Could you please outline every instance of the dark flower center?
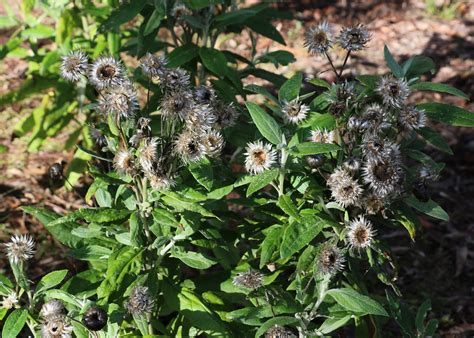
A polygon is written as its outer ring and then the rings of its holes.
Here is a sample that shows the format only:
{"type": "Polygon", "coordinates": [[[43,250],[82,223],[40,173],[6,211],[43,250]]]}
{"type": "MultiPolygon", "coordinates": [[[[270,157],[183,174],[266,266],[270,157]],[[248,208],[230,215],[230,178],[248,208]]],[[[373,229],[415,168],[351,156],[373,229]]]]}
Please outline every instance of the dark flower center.
{"type": "Polygon", "coordinates": [[[326,33],[322,31],[318,32],[316,32],[313,36],[313,42],[316,44],[320,44],[320,45],[324,44],[328,41],[326,33]]]}
{"type": "Polygon", "coordinates": [[[101,77],[106,78],[111,78],[115,75],[116,71],[115,67],[114,67],[110,65],[105,65],[99,69],[99,73],[101,77]]]}
{"type": "Polygon", "coordinates": [[[257,150],[253,152],[253,157],[255,162],[259,165],[263,165],[265,162],[267,157],[265,152],[262,150],[257,150]]]}

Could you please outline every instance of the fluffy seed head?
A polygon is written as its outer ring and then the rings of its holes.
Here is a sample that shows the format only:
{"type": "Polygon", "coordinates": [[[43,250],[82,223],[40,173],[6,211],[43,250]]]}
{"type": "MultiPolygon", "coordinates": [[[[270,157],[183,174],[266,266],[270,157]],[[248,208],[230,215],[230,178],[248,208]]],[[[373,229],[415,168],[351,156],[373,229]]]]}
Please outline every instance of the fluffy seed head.
{"type": "Polygon", "coordinates": [[[355,157],[351,157],[343,163],[343,168],[349,172],[349,173],[354,174],[358,172],[361,166],[361,161],[359,158],[355,157]]]}
{"type": "Polygon", "coordinates": [[[105,114],[112,114],[118,118],[129,118],[133,116],[135,112],[139,107],[136,91],[133,84],[130,80],[127,79],[122,81],[120,86],[109,87],[100,97],[98,101],[99,103],[99,110],[105,114]]]}
{"type": "Polygon", "coordinates": [[[65,307],[61,301],[54,299],[52,299],[47,302],[43,304],[41,309],[40,312],[41,317],[45,319],[63,315],[65,311],[65,307]]]}
{"type": "Polygon", "coordinates": [[[425,126],[426,120],[426,116],[424,110],[416,108],[417,107],[405,107],[400,111],[398,120],[400,124],[404,129],[408,130],[419,129],[425,126]]]}
{"type": "Polygon", "coordinates": [[[140,65],[144,74],[151,78],[162,78],[166,72],[167,58],[163,55],[158,56],[148,53],[140,60],[140,65]]]}
{"type": "Polygon", "coordinates": [[[322,154],[317,154],[313,155],[310,155],[306,156],[306,160],[309,166],[314,169],[319,168],[325,163],[325,156],[322,154]]]}
{"type": "Polygon", "coordinates": [[[195,89],[194,95],[196,102],[203,104],[213,104],[217,99],[214,89],[210,86],[205,85],[201,85],[195,89]]]}
{"type": "Polygon", "coordinates": [[[219,132],[215,130],[210,130],[205,133],[202,137],[203,142],[206,150],[206,154],[211,157],[218,157],[220,154],[224,146],[224,140],[220,132],[219,132]]]}
{"type": "Polygon", "coordinates": [[[218,101],[213,108],[214,113],[217,119],[215,123],[215,127],[222,129],[233,126],[236,121],[238,116],[238,112],[233,103],[225,104],[220,101],[218,101]]]}
{"type": "Polygon", "coordinates": [[[151,131],[151,125],[152,121],[151,118],[141,117],[140,117],[137,122],[137,126],[143,131],[151,131]]]}
{"type": "Polygon", "coordinates": [[[249,289],[256,289],[260,288],[263,284],[263,273],[262,275],[259,271],[250,270],[246,272],[239,273],[235,276],[233,280],[233,284],[237,286],[249,289]]]}
{"type": "Polygon", "coordinates": [[[348,121],[347,124],[347,126],[348,130],[355,131],[361,129],[362,125],[362,120],[359,118],[355,116],[351,116],[348,121]]]}
{"type": "Polygon", "coordinates": [[[62,315],[50,317],[44,320],[41,326],[41,338],[68,338],[72,337],[73,327],[67,322],[67,318],[62,315]]]}
{"type": "Polygon", "coordinates": [[[372,193],[365,197],[364,200],[362,204],[365,210],[368,215],[375,215],[382,211],[385,206],[388,202],[387,198],[377,196],[376,194],[372,193]]]}
{"type": "Polygon", "coordinates": [[[324,244],[320,251],[317,258],[317,262],[318,270],[323,274],[327,274],[331,275],[343,270],[344,266],[345,259],[342,253],[339,248],[333,245],[328,244],[324,244]]]}
{"type": "Polygon", "coordinates": [[[97,59],[92,65],[89,76],[89,80],[92,85],[96,88],[100,90],[114,87],[121,86],[124,80],[124,71],[120,62],[116,60],[110,56],[102,56],[97,59]]]}
{"type": "Polygon", "coordinates": [[[252,174],[256,175],[266,170],[270,169],[272,165],[276,162],[276,151],[272,148],[271,144],[265,144],[261,141],[255,141],[247,144],[246,151],[245,156],[246,154],[245,164],[246,170],[252,174]]]}
{"type": "Polygon", "coordinates": [[[310,139],[312,142],[327,143],[333,143],[334,141],[334,131],[321,130],[317,129],[311,131],[311,135],[310,139]]]}
{"type": "Polygon", "coordinates": [[[300,102],[298,98],[289,102],[285,102],[282,109],[283,117],[286,123],[297,124],[305,119],[309,110],[308,106],[300,102]]]}
{"type": "Polygon", "coordinates": [[[113,160],[113,164],[115,169],[120,173],[124,175],[128,174],[132,174],[134,170],[134,157],[133,153],[129,150],[121,149],[116,154],[113,160]]]}
{"type": "Polygon", "coordinates": [[[332,39],[329,24],[325,21],[318,25],[313,27],[306,32],[304,45],[310,53],[314,55],[326,53],[328,49],[332,47],[332,39]]]}
{"type": "Polygon", "coordinates": [[[377,137],[371,136],[370,135],[364,139],[362,145],[362,149],[364,157],[368,162],[393,161],[398,161],[400,157],[399,145],[387,139],[383,140],[377,137]]]}
{"type": "Polygon", "coordinates": [[[340,180],[336,183],[330,185],[332,198],[339,204],[345,208],[349,206],[358,204],[359,201],[362,195],[363,190],[357,181],[350,177],[346,177],[340,180]]]}
{"type": "Polygon", "coordinates": [[[19,300],[17,295],[15,291],[11,291],[6,297],[3,297],[2,302],[1,308],[9,310],[10,309],[17,306],[19,304],[19,300]]]}
{"type": "Polygon", "coordinates": [[[190,86],[190,76],[186,70],[179,68],[168,70],[162,80],[163,85],[169,90],[173,90],[186,89],[190,86]]]}
{"type": "Polygon", "coordinates": [[[174,144],[176,153],[180,156],[183,162],[187,163],[199,161],[205,154],[205,149],[204,145],[200,136],[188,130],[186,130],[179,135],[174,144]]]}
{"type": "Polygon", "coordinates": [[[167,92],[162,101],[161,106],[162,114],[164,118],[169,119],[182,120],[186,119],[192,110],[194,106],[194,100],[193,102],[192,92],[186,89],[179,89],[173,90],[167,92]]]}
{"type": "Polygon", "coordinates": [[[154,304],[154,300],[150,294],[148,289],[149,288],[141,285],[137,285],[133,287],[128,300],[124,305],[128,312],[132,314],[138,315],[146,313],[150,313],[153,309],[154,304]]]}
{"type": "Polygon", "coordinates": [[[397,79],[390,75],[381,77],[376,89],[378,93],[382,98],[384,104],[396,108],[401,108],[404,104],[405,100],[409,97],[410,91],[408,84],[404,79],[397,79]]]}
{"type": "Polygon", "coordinates": [[[151,138],[146,138],[142,143],[139,149],[138,153],[138,157],[141,167],[144,172],[153,171],[153,165],[156,160],[156,156],[158,143],[158,138],[153,137],[151,138]]]}
{"type": "Polygon", "coordinates": [[[348,228],[347,239],[350,248],[358,250],[368,248],[371,244],[376,231],[372,227],[372,223],[363,216],[362,215],[357,218],[353,219],[350,223],[348,228]]]}
{"type": "Polygon", "coordinates": [[[157,170],[156,170],[152,172],[147,172],[147,177],[150,183],[151,188],[159,191],[168,190],[174,186],[175,186],[176,182],[170,177],[164,173],[161,172],[157,170]]]}
{"type": "Polygon", "coordinates": [[[340,34],[337,38],[339,45],[343,48],[348,51],[357,51],[365,48],[367,43],[369,42],[371,37],[369,32],[364,25],[359,24],[355,26],[350,27],[346,27],[341,30],[340,34]]]}
{"type": "Polygon", "coordinates": [[[362,114],[361,124],[361,128],[368,134],[376,135],[381,131],[390,127],[391,126],[390,122],[390,118],[388,113],[383,107],[376,103],[372,103],[374,104],[367,105],[364,110],[362,114]]]}
{"type": "Polygon", "coordinates": [[[28,235],[16,235],[11,237],[9,243],[5,244],[6,248],[6,253],[10,261],[15,264],[26,261],[33,257],[35,252],[34,248],[35,244],[34,240],[28,235]]]}
{"type": "Polygon", "coordinates": [[[367,162],[363,169],[363,179],[365,183],[369,185],[373,192],[378,196],[383,198],[393,193],[397,193],[402,189],[402,185],[405,177],[403,169],[397,161],[381,161],[377,162],[367,162]]]}
{"type": "Polygon", "coordinates": [[[62,57],[62,60],[60,68],[60,74],[62,78],[66,80],[71,82],[75,82],[79,81],[81,77],[87,73],[88,67],[88,57],[84,52],[80,51],[72,51],[67,55],[62,57]]]}
{"type": "Polygon", "coordinates": [[[265,338],[291,338],[296,337],[292,332],[288,330],[284,327],[277,325],[275,325],[269,329],[265,334],[265,338]]]}
{"type": "Polygon", "coordinates": [[[346,169],[339,167],[337,167],[334,171],[329,177],[327,181],[327,184],[331,187],[339,185],[341,182],[347,179],[351,179],[352,178],[350,174],[346,169]]]}
{"type": "Polygon", "coordinates": [[[192,15],[192,11],[185,5],[184,4],[176,3],[172,10],[171,11],[171,16],[173,17],[180,22],[183,22],[183,16],[190,16],[192,15]]]}
{"type": "Polygon", "coordinates": [[[209,105],[205,104],[195,104],[192,109],[186,117],[185,122],[187,128],[196,132],[197,133],[204,133],[212,129],[213,126],[217,119],[217,118],[212,109],[209,105]]]}

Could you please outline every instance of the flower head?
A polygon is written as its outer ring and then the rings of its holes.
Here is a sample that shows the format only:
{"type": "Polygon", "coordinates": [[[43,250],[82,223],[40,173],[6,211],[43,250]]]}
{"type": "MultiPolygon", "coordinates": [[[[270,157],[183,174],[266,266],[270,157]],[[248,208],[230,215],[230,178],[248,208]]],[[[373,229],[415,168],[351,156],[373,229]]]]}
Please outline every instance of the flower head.
{"type": "Polygon", "coordinates": [[[363,202],[362,205],[368,215],[374,215],[378,213],[383,210],[388,201],[385,197],[380,197],[374,193],[370,193],[369,195],[365,197],[363,202]]]}
{"type": "Polygon", "coordinates": [[[213,104],[217,99],[215,91],[211,86],[203,85],[201,85],[195,89],[194,95],[195,99],[198,103],[205,104],[213,104]]]}
{"type": "Polygon", "coordinates": [[[63,315],[65,311],[65,307],[61,301],[54,299],[52,299],[47,302],[43,304],[41,309],[40,312],[41,317],[45,319],[63,315]]]}
{"type": "Polygon", "coordinates": [[[186,70],[179,68],[175,68],[177,69],[172,69],[167,71],[162,81],[163,84],[167,89],[172,90],[187,89],[190,84],[190,76],[186,70]]]}
{"type": "Polygon", "coordinates": [[[269,169],[276,161],[276,151],[272,149],[272,144],[265,144],[261,141],[257,141],[247,144],[245,156],[246,154],[245,164],[246,170],[252,174],[258,174],[264,171],[269,169]]]}
{"type": "Polygon", "coordinates": [[[167,65],[167,58],[163,55],[158,56],[148,53],[141,59],[140,65],[144,74],[151,78],[155,78],[157,77],[162,78],[165,74],[166,70],[165,66],[167,65]]]}
{"type": "Polygon", "coordinates": [[[317,129],[311,131],[311,135],[310,139],[312,142],[327,143],[333,143],[334,141],[334,131],[330,131],[317,129]]]}
{"type": "Polygon", "coordinates": [[[158,142],[158,138],[154,137],[150,138],[145,138],[138,150],[138,159],[143,171],[147,172],[148,171],[152,171],[154,162],[156,161],[156,157],[158,142]]]}
{"type": "Polygon", "coordinates": [[[368,162],[366,163],[363,169],[363,179],[365,183],[369,185],[373,192],[378,196],[383,198],[393,193],[396,193],[400,191],[405,177],[403,169],[397,160],[388,161],[368,162]]]}
{"type": "Polygon", "coordinates": [[[235,276],[233,280],[233,284],[237,286],[242,287],[249,289],[256,289],[260,288],[263,284],[263,274],[257,271],[251,270],[250,270],[246,272],[239,273],[235,276]]]}
{"type": "Polygon", "coordinates": [[[215,130],[211,130],[202,135],[202,139],[206,150],[206,154],[211,157],[215,157],[219,156],[224,146],[224,140],[221,133],[215,130]]]}
{"type": "Polygon", "coordinates": [[[120,149],[116,154],[113,160],[113,164],[115,169],[120,173],[125,175],[133,173],[134,169],[134,156],[131,150],[120,149]]]}
{"type": "Polygon", "coordinates": [[[332,47],[332,39],[329,24],[325,21],[318,25],[313,27],[306,32],[304,45],[309,51],[313,55],[326,53],[328,49],[332,47]]]}
{"type": "Polygon", "coordinates": [[[326,274],[331,275],[335,273],[343,270],[344,266],[345,259],[340,249],[334,245],[328,244],[323,244],[323,245],[318,255],[317,260],[317,265],[318,269],[322,274],[326,274]]]}
{"type": "Polygon", "coordinates": [[[293,338],[297,336],[293,334],[293,333],[285,328],[285,327],[277,325],[275,325],[269,329],[265,334],[265,338],[293,338]]]}
{"type": "Polygon", "coordinates": [[[372,227],[372,223],[363,216],[362,215],[357,218],[353,219],[350,223],[348,228],[347,239],[350,247],[357,250],[364,249],[371,246],[372,242],[375,232],[372,227]]]}
{"type": "Polygon", "coordinates": [[[282,111],[284,120],[288,123],[297,124],[305,119],[309,110],[308,106],[300,102],[298,98],[297,98],[289,102],[285,102],[282,111]]]}
{"type": "Polygon", "coordinates": [[[60,73],[61,77],[68,81],[73,82],[77,82],[81,77],[87,73],[88,67],[88,57],[84,52],[80,51],[72,51],[67,55],[62,57],[61,67],[60,68],[60,73]]]}
{"type": "Polygon", "coordinates": [[[351,27],[345,27],[341,30],[340,34],[337,38],[339,45],[343,48],[348,51],[357,51],[365,48],[367,43],[369,42],[371,37],[369,32],[364,25],[359,24],[351,27]]]}
{"type": "Polygon", "coordinates": [[[409,97],[410,91],[408,84],[404,79],[398,79],[391,76],[382,76],[376,88],[376,90],[382,98],[384,104],[396,108],[401,108],[404,104],[405,100],[409,97]]]}
{"type": "Polygon", "coordinates": [[[394,161],[399,160],[400,156],[400,152],[398,144],[394,143],[394,142],[387,139],[382,140],[376,136],[369,136],[365,138],[362,144],[362,149],[364,157],[368,162],[377,162],[391,160],[389,161],[394,161]]]}
{"type": "Polygon", "coordinates": [[[34,248],[35,244],[34,240],[28,235],[16,235],[11,237],[9,243],[5,244],[6,248],[6,252],[8,257],[10,261],[16,264],[26,261],[33,257],[35,252],[34,248]]]}
{"type": "Polygon", "coordinates": [[[222,129],[233,126],[236,121],[238,116],[238,112],[233,103],[225,104],[219,101],[213,106],[213,110],[216,117],[215,127],[222,129]]]}
{"type": "Polygon", "coordinates": [[[15,291],[11,291],[6,297],[3,297],[1,308],[9,310],[10,309],[17,306],[19,304],[19,300],[16,292],[15,291]]]}
{"type": "Polygon", "coordinates": [[[391,126],[388,113],[383,107],[376,103],[371,104],[365,107],[363,113],[362,112],[361,128],[368,134],[376,135],[381,131],[390,127],[391,126]]]}
{"type": "Polygon", "coordinates": [[[425,126],[426,118],[424,110],[413,107],[404,107],[399,114],[398,120],[400,124],[404,129],[408,130],[419,129],[425,126]]]}
{"type": "Polygon", "coordinates": [[[343,163],[343,168],[349,172],[349,173],[354,174],[358,172],[361,166],[361,161],[359,158],[355,157],[351,157],[343,163]]]}
{"type": "Polygon", "coordinates": [[[204,133],[210,130],[213,126],[217,118],[212,109],[209,105],[205,104],[195,104],[185,119],[185,123],[188,129],[196,132],[197,133],[204,133]]]}
{"type": "Polygon", "coordinates": [[[137,285],[133,287],[128,300],[124,305],[129,313],[137,315],[146,313],[150,313],[153,309],[154,304],[154,300],[150,294],[148,289],[149,288],[141,285],[137,285]]]}
{"type": "Polygon", "coordinates": [[[164,173],[158,170],[154,170],[156,171],[148,172],[146,174],[148,179],[150,183],[151,188],[155,190],[164,191],[162,190],[167,190],[175,186],[176,182],[170,177],[164,173]]]}
{"type": "Polygon", "coordinates": [[[120,62],[110,56],[102,56],[97,59],[92,65],[89,76],[89,80],[91,84],[95,87],[100,90],[113,87],[121,86],[124,80],[124,71],[122,66],[120,62]]]}
{"type": "Polygon", "coordinates": [[[94,331],[98,331],[105,327],[106,326],[108,317],[106,311],[98,307],[95,307],[95,306],[90,308],[84,313],[82,322],[83,322],[86,327],[90,330],[94,331]]]}
{"type": "Polygon", "coordinates": [[[356,205],[359,201],[362,195],[363,189],[356,180],[351,177],[342,177],[344,178],[335,181],[330,185],[331,191],[331,195],[336,202],[345,208],[352,205],[356,205]]]}
{"type": "Polygon", "coordinates": [[[44,320],[41,326],[41,338],[68,338],[72,337],[73,327],[68,323],[67,318],[63,315],[56,316],[50,317],[44,320]]]}
{"type": "Polygon", "coordinates": [[[316,154],[314,155],[310,155],[306,156],[306,160],[309,166],[314,169],[319,168],[324,164],[326,159],[324,155],[322,154],[316,154]]]}
{"type": "Polygon", "coordinates": [[[99,103],[99,110],[105,114],[109,113],[114,115],[118,118],[129,118],[133,116],[135,112],[139,107],[136,90],[132,82],[128,79],[122,81],[121,85],[110,87],[101,95],[98,101],[99,103]]]}
{"type": "Polygon", "coordinates": [[[194,102],[192,94],[189,90],[185,89],[178,89],[176,90],[172,90],[167,92],[162,101],[161,106],[163,117],[168,119],[183,120],[189,115],[192,110],[194,106],[194,102]]]}
{"type": "Polygon", "coordinates": [[[204,157],[205,153],[205,147],[200,136],[188,130],[183,131],[175,141],[175,151],[181,158],[185,163],[194,162],[198,161],[204,157]]]}
{"type": "Polygon", "coordinates": [[[190,16],[192,15],[192,11],[185,5],[181,3],[176,3],[172,9],[171,12],[171,16],[173,17],[180,22],[183,22],[183,16],[190,16]]]}

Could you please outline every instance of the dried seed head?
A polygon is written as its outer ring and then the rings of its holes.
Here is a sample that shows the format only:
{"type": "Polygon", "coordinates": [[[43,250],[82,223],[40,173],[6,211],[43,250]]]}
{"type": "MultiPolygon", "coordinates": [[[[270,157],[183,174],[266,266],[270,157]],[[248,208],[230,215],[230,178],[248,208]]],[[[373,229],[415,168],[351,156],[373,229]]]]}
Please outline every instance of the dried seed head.
{"type": "Polygon", "coordinates": [[[204,145],[200,136],[188,130],[183,131],[174,142],[176,152],[181,158],[185,163],[194,162],[198,161],[204,157],[205,153],[205,149],[204,145]]]}
{"type": "Polygon", "coordinates": [[[351,177],[345,177],[335,183],[330,185],[332,198],[339,204],[345,208],[352,205],[357,205],[362,195],[363,190],[359,183],[351,177]]]}
{"type": "Polygon", "coordinates": [[[217,99],[214,89],[210,86],[205,85],[201,85],[195,89],[194,95],[196,102],[203,104],[214,104],[217,99]]]}
{"type": "Polygon", "coordinates": [[[179,68],[175,68],[177,69],[172,69],[167,71],[162,79],[162,84],[169,90],[173,90],[188,89],[190,82],[190,76],[186,70],[179,68]]]}
{"type": "Polygon", "coordinates": [[[99,111],[105,114],[112,114],[118,118],[129,118],[133,116],[135,112],[139,107],[137,93],[133,84],[130,80],[127,79],[122,81],[121,85],[117,86],[109,87],[107,89],[99,98],[98,103],[99,111]]]}
{"type": "Polygon", "coordinates": [[[355,26],[349,27],[345,27],[341,30],[340,34],[337,38],[337,41],[341,47],[348,51],[357,51],[362,49],[366,47],[366,44],[370,41],[371,37],[369,32],[364,25],[359,24],[355,26]]]}
{"type": "Polygon", "coordinates": [[[364,158],[369,162],[392,161],[398,161],[400,157],[399,145],[387,139],[383,140],[375,136],[370,136],[363,139],[362,148],[364,158]]]}
{"type": "Polygon", "coordinates": [[[327,143],[333,143],[334,141],[334,131],[321,130],[317,129],[311,131],[311,135],[310,139],[312,142],[327,143]]]}
{"type": "Polygon", "coordinates": [[[182,120],[186,119],[191,112],[194,106],[194,100],[193,102],[192,92],[186,89],[179,89],[177,90],[172,90],[167,92],[162,101],[161,106],[163,117],[167,119],[182,120]]]}
{"type": "Polygon", "coordinates": [[[160,78],[164,77],[166,70],[165,66],[167,65],[167,58],[163,55],[158,56],[148,53],[140,60],[140,66],[145,75],[151,78],[160,78]]]}
{"type": "Polygon", "coordinates": [[[360,129],[361,129],[362,124],[362,120],[355,116],[351,116],[348,121],[347,124],[347,128],[352,131],[356,131],[360,129]]]}
{"type": "Polygon", "coordinates": [[[62,315],[58,315],[60,316],[55,316],[47,318],[44,320],[41,326],[41,338],[68,338],[72,337],[73,328],[68,322],[66,317],[62,315]]]}
{"type": "Polygon", "coordinates": [[[28,260],[34,256],[35,250],[34,251],[35,244],[34,240],[28,235],[16,235],[11,237],[9,243],[5,244],[6,248],[6,253],[11,263],[18,264],[24,262],[28,260]]]}
{"type": "Polygon", "coordinates": [[[396,108],[401,108],[404,104],[410,93],[410,90],[407,82],[403,79],[397,79],[390,75],[381,77],[377,86],[376,90],[382,98],[384,104],[396,108]]]}
{"type": "Polygon", "coordinates": [[[271,167],[276,161],[276,151],[272,149],[271,144],[265,144],[261,141],[255,141],[257,142],[248,143],[246,149],[246,153],[243,155],[246,155],[245,164],[246,170],[250,173],[255,175],[260,173],[271,168],[271,167]]]}
{"type": "Polygon", "coordinates": [[[151,188],[155,190],[164,191],[162,190],[167,190],[175,186],[176,182],[170,177],[164,173],[161,172],[157,170],[154,170],[156,171],[146,173],[148,179],[150,183],[151,188]]]}
{"type": "Polygon", "coordinates": [[[376,194],[372,193],[365,197],[363,202],[362,205],[368,215],[373,215],[377,214],[384,209],[385,205],[387,204],[387,200],[385,198],[377,196],[376,194]]]}
{"type": "Polygon", "coordinates": [[[306,156],[306,160],[309,166],[314,169],[320,168],[325,162],[326,157],[322,154],[315,154],[317,155],[312,155],[306,156]]]}
{"type": "Polygon", "coordinates": [[[298,98],[289,102],[285,102],[282,109],[283,117],[286,123],[297,124],[305,119],[309,110],[308,106],[300,102],[298,98]]]}
{"type": "Polygon", "coordinates": [[[131,150],[120,149],[116,154],[113,160],[113,163],[114,167],[119,173],[124,175],[133,173],[135,168],[134,167],[134,156],[131,150]]]}
{"type": "Polygon", "coordinates": [[[297,336],[292,333],[292,332],[288,330],[284,327],[277,325],[275,325],[269,329],[265,334],[265,338],[294,338],[297,336]]]}
{"type": "Polygon", "coordinates": [[[141,117],[140,117],[137,122],[137,126],[143,131],[151,131],[151,126],[152,120],[151,118],[141,117]]]}
{"type": "Polygon", "coordinates": [[[183,19],[184,16],[190,16],[193,14],[191,10],[185,5],[181,3],[176,3],[172,10],[171,11],[171,16],[175,18],[178,22],[182,23],[184,22],[183,19]]]}
{"type": "Polygon", "coordinates": [[[3,297],[2,302],[1,308],[8,310],[15,307],[19,304],[19,300],[17,295],[15,291],[11,291],[6,297],[3,297]]]}
{"type": "Polygon", "coordinates": [[[102,56],[95,61],[92,65],[89,76],[89,80],[92,85],[99,90],[105,89],[109,89],[113,87],[117,87],[121,86],[124,80],[124,71],[120,62],[116,60],[110,56],[102,56]]]}
{"type": "Polygon", "coordinates": [[[53,180],[59,180],[63,179],[63,168],[64,170],[62,163],[55,163],[49,167],[48,171],[49,177],[53,180]]]}
{"type": "Polygon", "coordinates": [[[223,102],[218,101],[213,108],[214,113],[217,119],[215,123],[215,127],[222,129],[233,126],[236,121],[238,116],[238,112],[233,103],[227,104],[221,103],[223,102]]]}
{"type": "Polygon", "coordinates": [[[138,157],[141,167],[144,172],[152,171],[154,162],[156,161],[158,141],[158,138],[154,137],[149,138],[145,138],[138,150],[138,157]]]}
{"type": "Polygon", "coordinates": [[[40,312],[41,317],[45,319],[54,317],[64,315],[65,309],[64,305],[61,301],[54,299],[52,299],[47,302],[43,304],[41,309],[40,312]]]}
{"type": "Polygon", "coordinates": [[[201,134],[211,130],[213,126],[217,119],[217,118],[212,109],[209,105],[203,104],[196,104],[189,113],[186,117],[185,122],[187,128],[201,134]]]}
{"type": "Polygon", "coordinates": [[[332,46],[332,39],[329,24],[325,21],[318,25],[308,30],[305,35],[305,40],[304,45],[310,53],[314,55],[326,53],[332,46]]]}
{"type": "Polygon", "coordinates": [[[386,197],[391,194],[400,192],[402,188],[405,176],[402,168],[398,161],[380,161],[378,162],[367,162],[363,169],[363,179],[366,184],[368,184],[374,193],[381,198],[386,197]]]}
{"type": "Polygon", "coordinates": [[[106,326],[108,318],[107,313],[102,309],[98,307],[91,307],[84,313],[82,321],[85,326],[89,329],[93,331],[98,331],[102,329],[106,326]]]}
{"type": "Polygon", "coordinates": [[[331,275],[343,270],[344,266],[345,259],[339,248],[333,245],[328,244],[324,244],[320,251],[317,258],[317,266],[319,271],[323,274],[327,274],[331,275]]]}
{"type": "Polygon", "coordinates": [[[400,124],[404,129],[408,130],[419,129],[425,126],[426,120],[426,116],[424,110],[419,109],[415,107],[405,107],[400,111],[398,120],[400,124]]]}
{"type": "Polygon", "coordinates": [[[86,75],[88,68],[88,57],[84,52],[80,51],[72,51],[67,55],[62,57],[62,60],[60,69],[61,73],[60,74],[62,78],[68,81],[72,82],[76,82],[80,80],[81,76],[86,75]]]}
{"type": "Polygon", "coordinates": [[[347,238],[350,248],[358,250],[367,248],[371,246],[375,231],[372,227],[372,223],[363,216],[362,215],[357,218],[353,219],[350,223],[348,229],[347,238]]]}
{"type": "Polygon", "coordinates": [[[387,111],[383,107],[376,103],[368,105],[364,108],[362,115],[361,123],[361,127],[367,134],[376,135],[380,132],[390,127],[391,125],[390,121],[390,117],[387,111]]]}
{"type": "Polygon", "coordinates": [[[150,294],[148,289],[149,288],[141,285],[137,285],[133,287],[128,300],[124,305],[128,312],[132,314],[138,315],[146,313],[151,313],[153,309],[154,304],[154,300],[150,294]]]}
{"type": "Polygon", "coordinates": [[[355,157],[351,157],[343,163],[343,168],[353,175],[357,173],[361,167],[361,161],[359,158],[355,157]]]}
{"type": "Polygon", "coordinates": [[[329,177],[327,181],[327,185],[331,187],[339,185],[341,182],[347,179],[351,179],[352,178],[350,174],[346,169],[339,167],[337,167],[334,171],[329,177]]]}
{"type": "Polygon", "coordinates": [[[430,166],[425,165],[418,168],[417,178],[418,177],[421,181],[425,182],[436,181],[439,177],[438,173],[434,168],[430,166]]]}
{"type": "Polygon", "coordinates": [[[211,157],[218,157],[220,154],[224,146],[224,141],[222,136],[220,132],[213,130],[211,130],[207,132],[202,136],[202,139],[206,150],[206,154],[211,157]]]}
{"type": "Polygon", "coordinates": [[[233,280],[233,284],[237,286],[249,289],[256,289],[260,288],[263,284],[263,273],[262,275],[259,271],[250,270],[246,272],[239,273],[235,276],[233,280]]]}

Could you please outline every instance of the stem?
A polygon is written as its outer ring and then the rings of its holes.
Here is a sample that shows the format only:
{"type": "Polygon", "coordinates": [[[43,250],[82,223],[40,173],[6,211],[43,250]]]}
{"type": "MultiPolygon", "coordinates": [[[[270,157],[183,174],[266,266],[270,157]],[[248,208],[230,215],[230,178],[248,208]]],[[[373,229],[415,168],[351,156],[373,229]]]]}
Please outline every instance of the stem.
{"type": "Polygon", "coordinates": [[[325,56],[326,56],[336,76],[337,81],[338,83],[339,77],[337,70],[334,65],[330,56],[327,52],[325,52],[325,56]]]}
{"type": "Polygon", "coordinates": [[[286,141],[284,137],[283,138],[282,142],[284,146],[281,150],[281,164],[279,172],[279,176],[278,193],[281,197],[284,193],[284,183],[286,170],[285,168],[288,155],[286,151],[286,141]]]}
{"type": "Polygon", "coordinates": [[[338,78],[338,80],[340,79],[344,70],[344,68],[347,62],[350,55],[351,51],[349,50],[346,55],[342,66],[339,74],[337,78],[338,78]]]}

